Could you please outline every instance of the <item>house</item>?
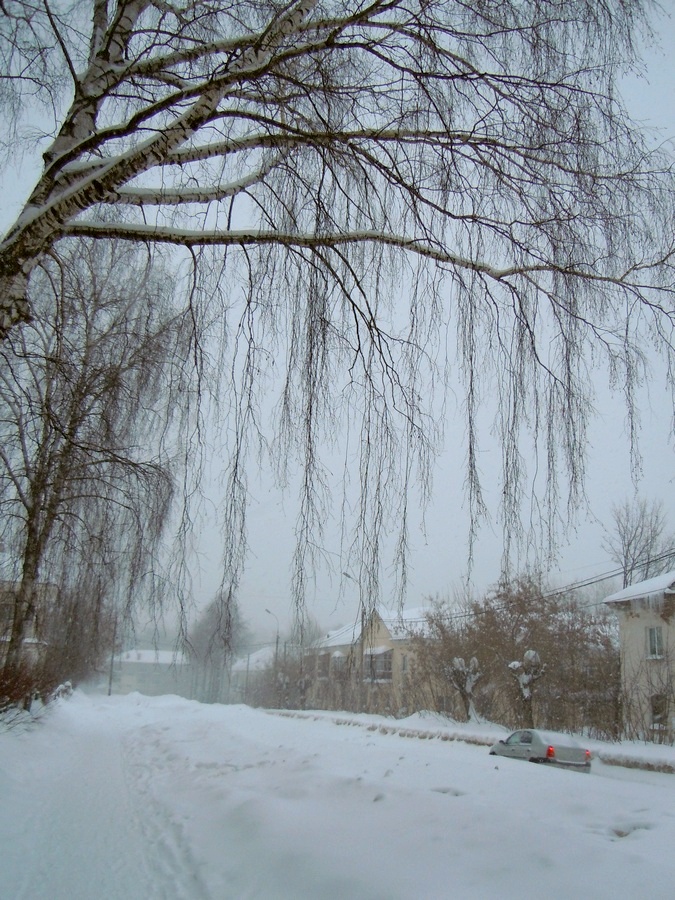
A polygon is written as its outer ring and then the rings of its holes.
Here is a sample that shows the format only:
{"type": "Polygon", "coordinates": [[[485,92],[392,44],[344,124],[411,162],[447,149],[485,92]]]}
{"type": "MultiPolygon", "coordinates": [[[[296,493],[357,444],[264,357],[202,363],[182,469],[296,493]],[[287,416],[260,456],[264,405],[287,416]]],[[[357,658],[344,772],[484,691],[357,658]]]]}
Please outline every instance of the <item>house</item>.
{"type": "Polygon", "coordinates": [[[127,694],[135,691],[150,696],[173,694],[188,698],[192,697],[192,672],[187,658],[183,653],[166,650],[133,648],[114,655],[112,662],[110,686],[113,694],[127,694]]]}
{"type": "Polygon", "coordinates": [[[631,586],[605,597],[604,603],[618,616],[620,633],[621,659],[621,673],[624,726],[626,734],[631,737],[671,742],[675,734],[675,569],[631,586]]]}
{"type": "Polygon", "coordinates": [[[351,625],[330,632],[307,651],[305,668],[309,678],[308,701],[314,708],[355,709],[364,711],[395,714],[409,706],[408,680],[412,655],[411,644],[412,633],[425,629],[427,609],[419,608],[400,612],[386,609],[375,610],[369,617],[363,616],[360,625],[351,625]]]}
{"type": "Polygon", "coordinates": [[[360,629],[355,625],[349,625],[331,631],[316,641],[304,653],[304,666],[307,682],[307,704],[313,708],[336,709],[360,709],[362,702],[360,629]]]}

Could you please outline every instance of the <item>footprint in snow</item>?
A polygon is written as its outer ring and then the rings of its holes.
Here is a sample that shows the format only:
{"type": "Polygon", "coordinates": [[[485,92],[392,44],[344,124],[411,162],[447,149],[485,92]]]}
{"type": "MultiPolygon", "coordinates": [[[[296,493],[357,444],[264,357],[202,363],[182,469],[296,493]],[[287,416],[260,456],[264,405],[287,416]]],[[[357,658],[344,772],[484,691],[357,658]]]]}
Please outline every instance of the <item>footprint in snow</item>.
{"type": "Polygon", "coordinates": [[[637,823],[624,824],[610,828],[610,835],[612,839],[617,838],[625,838],[638,831],[645,831],[653,829],[654,825],[650,823],[641,822],[637,823]]]}
{"type": "Polygon", "coordinates": [[[450,787],[439,787],[430,789],[434,792],[446,795],[449,795],[457,797],[464,796],[464,792],[460,791],[457,789],[450,787]]]}

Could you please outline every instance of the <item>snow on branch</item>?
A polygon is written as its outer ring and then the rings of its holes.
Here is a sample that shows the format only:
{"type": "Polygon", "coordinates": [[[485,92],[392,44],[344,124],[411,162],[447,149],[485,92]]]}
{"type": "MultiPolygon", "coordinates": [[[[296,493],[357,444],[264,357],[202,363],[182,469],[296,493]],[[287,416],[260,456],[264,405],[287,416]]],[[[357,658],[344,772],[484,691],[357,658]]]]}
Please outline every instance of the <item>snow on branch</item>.
{"type": "Polygon", "coordinates": [[[545,664],[542,664],[539,655],[536,651],[530,649],[525,651],[522,661],[516,660],[509,663],[508,667],[516,680],[519,687],[521,699],[525,702],[531,702],[534,684],[545,675],[546,668],[545,664]]]}
{"type": "Polygon", "coordinates": [[[195,189],[182,188],[157,190],[149,188],[124,188],[115,192],[111,192],[106,199],[108,203],[112,201],[122,204],[140,206],[164,206],[194,204],[207,204],[213,202],[218,202],[229,197],[233,197],[260,183],[282,160],[284,156],[277,156],[266,165],[242,178],[224,185],[211,188],[195,189]]]}
{"type": "Polygon", "coordinates": [[[389,245],[460,268],[472,270],[486,275],[495,280],[502,280],[518,274],[551,271],[551,266],[539,265],[496,269],[486,263],[453,254],[441,247],[416,239],[384,232],[367,231],[327,234],[295,234],[290,232],[246,230],[189,230],[160,226],[147,226],[128,223],[108,223],[76,221],[62,227],[63,236],[79,236],[95,238],[116,238],[126,240],[149,241],[187,246],[231,246],[276,245],[301,248],[334,248],[355,243],[389,245]]]}
{"type": "Polygon", "coordinates": [[[334,248],[355,244],[375,244],[395,247],[455,268],[473,271],[496,281],[504,282],[518,276],[528,277],[540,273],[562,274],[589,281],[607,282],[637,290],[650,288],[647,284],[634,283],[624,276],[603,276],[584,269],[547,264],[518,265],[497,268],[484,261],[454,254],[441,246],[420,239],[385,232],[366,230],[341,233],[321,234],[308,233],[298,234],[288,232],[248,229],[224,231],[216,230],[190,230],[165,226],[143,225],[128,223],[105,223],[76,220],[60,229],[63,236],[77,236],[175,244],[187,247],[204,246],[252,246],[275,245],[299,248],[334,248]]]}

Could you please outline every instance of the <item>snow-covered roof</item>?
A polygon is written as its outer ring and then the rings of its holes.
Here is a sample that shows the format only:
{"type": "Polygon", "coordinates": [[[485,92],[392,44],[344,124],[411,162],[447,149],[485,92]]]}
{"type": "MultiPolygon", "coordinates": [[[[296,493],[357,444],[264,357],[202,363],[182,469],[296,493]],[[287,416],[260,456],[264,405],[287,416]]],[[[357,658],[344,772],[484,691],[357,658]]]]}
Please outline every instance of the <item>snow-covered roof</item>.
{"type": "Polygon", "coordinates": [[[675,592],[675,570],[671,570],[657,576],[629,586],[608,596],[603,600],[606,604],[619,603],[636,599],[653,599],[662,598],[665,593],[675,592]]]}
{"type": "Polygon", "coordinates": [[[276,650],[275,645],[269,645],[262,648],[257,651],[239,659],[232,665],[232,672],[261,671],[273,664],[276,650]]]}
{"type": "Polygon", "coordinates": [[[392,648],[386,645],[380,645],[382,646],[370,647],[366,647],[366,654],[372,656],[382,655],[383,654],[390,651],[392,648]]]}
{"type": "MultiPolygon", "coordinates": [[[[408,610],[403,610],[399,613],[397,609],[379,608],[377,611],[383,623],[391,635],[392,640],[403,640],[408,638],[412,632],[426,633],[427,627],[427,621],[426,617],[429,611],[429,607],[419,607],[408,610]]],[[[327,651],[335,647],[346,647],[354,645],[360,640],[360,625],[353,623],[329,632],[324,637],[317,640],[310,648],[310,652],[316,652],[327,651]]]]}
{"type": "MultiPolygon", "coordinates": [[[[47,642],[34,637],[26,637],[22,639],[22,644],[35,645],[41,644],[39,645],[47,646],[47,642]]],[[[9,643],[12,638],[8,635],[6,636],[0,636],[0,642],[9,643]]]]}
{"type": "Polygon", "coordinates": [[[378,611],[383,623],[390,632],[392,639],[397,640],[408,638],[412,632],[425,634],[427,630],[427,616],[429,612],[429,607],[424,606],[401,611],[383,608],[378,611]]]}
{"type": "Polygon", "coordinates": [[[353,623],[330,631],[323,637],[314,642],[309,651],[315,651],[328,650],[333,647],[341,647],[350,646],[358,641],[360,636],[360,629],[353,623]]]}
{"type": "Polygon", "coordinates": [[[115,662],[128,663],[151,664],[168,666],[185,664],[188,661],[183,653],[170,650],[159,650],[152,648],[150,649],[133,649],[127,650],[115,655],[115,662]]]}

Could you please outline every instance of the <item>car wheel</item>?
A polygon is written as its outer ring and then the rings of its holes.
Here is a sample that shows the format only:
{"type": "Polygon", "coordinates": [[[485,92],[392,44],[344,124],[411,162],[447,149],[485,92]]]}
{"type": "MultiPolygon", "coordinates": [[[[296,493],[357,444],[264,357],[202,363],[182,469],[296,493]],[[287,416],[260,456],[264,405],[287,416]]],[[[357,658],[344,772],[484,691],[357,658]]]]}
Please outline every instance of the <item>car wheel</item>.
{"type": "Polygon", "coordinates": [[[537,764],[541,761],[537,758],[531,758],[530,757],[529,762],[537,764]]]}

